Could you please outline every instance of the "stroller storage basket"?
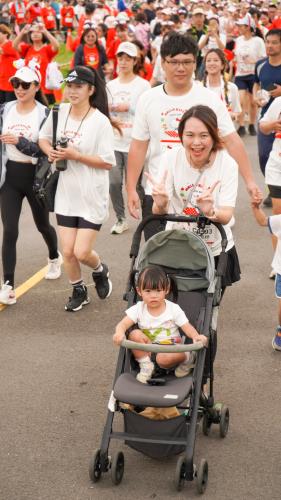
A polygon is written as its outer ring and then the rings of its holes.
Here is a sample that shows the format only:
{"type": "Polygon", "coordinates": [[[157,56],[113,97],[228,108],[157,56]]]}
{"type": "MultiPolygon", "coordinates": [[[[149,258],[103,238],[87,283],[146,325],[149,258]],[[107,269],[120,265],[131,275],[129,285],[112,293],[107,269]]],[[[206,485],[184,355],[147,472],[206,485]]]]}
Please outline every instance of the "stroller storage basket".
{"type": "Polygon", "coordinates": [[[150,442],[139,442],[135,440],[126,440],[125,443],[130,447],[152,458],[164,458],[181,453],[185,450],[187,433],[187,425],[185,415],[163,420],[153,420],[131,411],[125,409],[124,414],[124,422],[125,432],[135,437],[141,435],[142,440],[147,437],[150,442]],[[178,438],[182,438],[183,444],[163,444],[153,443],[153,438],[158,440],[162,437],[164,441],[167,441],[167,436],[172,436],[175,441],[178,438]]]}

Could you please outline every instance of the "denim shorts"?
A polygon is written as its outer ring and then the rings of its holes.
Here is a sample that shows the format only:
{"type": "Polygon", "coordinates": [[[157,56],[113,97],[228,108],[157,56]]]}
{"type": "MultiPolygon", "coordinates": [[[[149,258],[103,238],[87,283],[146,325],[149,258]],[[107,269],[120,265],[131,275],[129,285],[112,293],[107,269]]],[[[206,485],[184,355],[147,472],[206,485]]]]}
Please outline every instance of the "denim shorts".
{"type": "Polygon", "coordinates": [[[277,273],[276,275],[275,282],[275,293],[276,297],[280,299],[281,297],[281,275],[277,273]]]}

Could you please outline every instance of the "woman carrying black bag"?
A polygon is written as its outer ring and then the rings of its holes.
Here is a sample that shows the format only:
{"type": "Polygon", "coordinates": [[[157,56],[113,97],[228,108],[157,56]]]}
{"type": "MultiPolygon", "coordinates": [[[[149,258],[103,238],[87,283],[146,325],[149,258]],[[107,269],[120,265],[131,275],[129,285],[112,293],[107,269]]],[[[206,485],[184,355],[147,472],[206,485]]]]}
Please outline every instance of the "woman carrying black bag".
{"type": "Polygon", "coordinates": [[[14,288],[14,277],[16,262],[16,244],[18,236],[18,228],[23,199],[26,197],[31,208],[33,218],[38,230],[42,235],[47,245],[49,254],[49,264],[45,279],[57,279],[61,274],[62,258],[57,248],[57,238],[55,230],[50,224],[48,211],[44,209],[38,204],[33,191],[33,186],[37,159],[42,153],[37,143],[39,134],[39,130],[47,115],[47,108],[38,101],[43,99],[40,90],[41,75],[34,65],[30,61],[29,66],[22,66],[10,80],[15,92],[17,100],[6,104],[2,116],[2,128],[0,137],[1,143],[1,172],[6,168],[6,178],[0,192],[1,212],[3,227],[3,234],[2,255],[4,282],[0,290],[0,303],[9,305],[16,304],[16,299],[14,288]]]}

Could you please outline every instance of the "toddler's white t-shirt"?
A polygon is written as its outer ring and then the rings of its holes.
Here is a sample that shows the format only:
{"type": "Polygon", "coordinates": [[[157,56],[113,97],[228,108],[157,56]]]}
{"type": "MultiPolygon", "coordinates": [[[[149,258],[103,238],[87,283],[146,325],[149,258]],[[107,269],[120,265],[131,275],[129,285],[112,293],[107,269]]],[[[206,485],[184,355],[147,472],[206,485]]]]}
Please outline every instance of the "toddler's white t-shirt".
{"type": "Polygon", "coordinates": [[[166,341],[170,339],[180,339],[180,334],[178,328],[189,322],[184,312],[179,305],[165,299],[166,309],[162,314],[156,317],[151,315],[148,311],[145,303],[141,301],[126,310],[126,314],[134,323],[138,324],[138,328],[153,342],[157,342],[166,341]]]}

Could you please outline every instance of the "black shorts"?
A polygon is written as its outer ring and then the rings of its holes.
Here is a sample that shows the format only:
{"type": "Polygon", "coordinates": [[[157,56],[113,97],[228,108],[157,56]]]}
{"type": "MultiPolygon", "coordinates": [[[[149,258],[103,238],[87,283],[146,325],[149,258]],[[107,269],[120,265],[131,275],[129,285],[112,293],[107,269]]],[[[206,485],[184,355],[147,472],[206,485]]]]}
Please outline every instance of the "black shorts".
{"type": "Polygon", "coordinates": [[[66,216],[58,214],[56,214],[57,223],[59,226],[71,228],[84,229],[91,229],[97,231],[99,231],[102,225],[103,224],[96,224],[86,220],[84,218],[73,216],[66,216]]]}
{"type": "MultiPolygon", "coordinates": [[[[225,288],[226,286],[230,286],[235,282],[239,281],[241,272],[240,267],[239,261],[237,253],[235,246],[234,246],[226,252],[227,256],[228,256],[226,269],[225,274],[222,278],[222,288],[225,288]]],[[[215,266],[217,267],[219,256],[215,256],[215,266]]]]}
{"type": "Polygon", "coordinates": [[[270,195],[271,198],[280,199],[281,199],[281,186],[273,185],[268,185],[268,187],[270,195]]]}
{"type": "Polygon", "coordinates": [[[255,81],[255,76],[253,75],[246,75],[244,76],[236,76],[234,82],[237,86],[239,90],[245,90],[252,94],[253,88],[255,81]]]}

